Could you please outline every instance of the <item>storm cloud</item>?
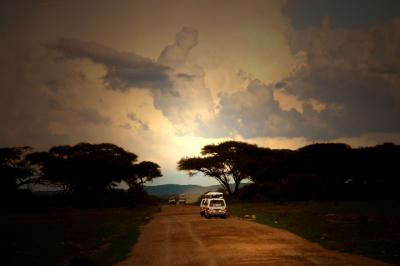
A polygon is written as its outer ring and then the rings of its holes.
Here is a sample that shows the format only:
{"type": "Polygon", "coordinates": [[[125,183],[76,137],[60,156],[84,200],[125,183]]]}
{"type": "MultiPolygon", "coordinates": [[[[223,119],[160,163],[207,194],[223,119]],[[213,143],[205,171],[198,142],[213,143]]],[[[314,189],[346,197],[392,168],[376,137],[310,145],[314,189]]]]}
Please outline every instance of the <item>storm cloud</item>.
{"type": "MultiPolygon", "coordinates": [[[[103,78],[108,88],[125,92],[134,89],[150,89],[154,99],[154,106],[161,111],[172,123],[178,134],[185,134],[192,131],[197,125],[196,119],[204,120],[208,118],[213,111],[210,90],[205,86],[204,77],[204,70],[199,66],[186,62],[190,52],[198,43],[198,31],[185,25],[176,35],[176,42],[166,46],[161,52],[157,62],[133,53],[121,52],[95,43],[72,39],[61,39],[47,43],[46,47],[59,53],[61,60],[84,59],[89,59],[95,63],[104,65],[106,69],[106,74],[103,78]]],[[[142,129],[149,128],[145,124],[141,124],[142,129]]]]}
{"type": "Polygon", "coordinates": [[[285,86],[284,90],[295,95],[302,100],[315,100],[325,104],[326,108],[319,113],[321,120],[326,121],[336,137],[345,136],[355,136],[370,132],[378,132],[391,133],[400,131],[400,43],[400,20],[396,19],[384,22],[374,26],[364,31],[358,31],[339,29],[334,30],[330,27],[329,18],[325,18],[319,28],[312,28],[296,33],[292,41],[292,48],[294,53],[301,51],[306,54],[306,63],[304,67],[284,80],[285,86]]]}
{"type": "Polygon", "coordinates": [[[245,91],[241,91],[229,94],[224,94],[220,96],[219,111],[215,118],[206,123],[200,122],[199,133],[208,137],[222,137],[228,135],[232,137],[240,135],[246,138],[252,138],[267,135],[271,137],[280,136],[295,136],[297,127],[302,124],[298,122],[301,118],[301,114],[294,110],[289,111],[285,111],[280,108],[279,104],[273,97],[273,88],[264,84],[258,80],[252,80],[249,84],[245,91]]]}
{"type": "Polygon", "coordinates": [[[318,27],[322,18],[328,15],[331,19],[333,28],[362,29],[366,29],[382,21],[392,19],[400,16],[400,2],[396,0],[384,0],[376,1],[354,0],[339,1],[321,0],[288,0],[283,10],[283,14],[287,15],[291,19],[293,27],[297,30],[303,30],[310,27],[318,27]]]}
{"type": "Polygon", "coordinates": [[[55,1],[6,1],[0,7],[0,107],[0,146],[29,145],[40,148],[80,142],[111,142],[138,153],[143,159],[161,162],[170,174],[165,182],[185,182],[176,171],[176,161],[185,156],[197,154],[203,145],[232,138],[275,148],[296,148],[314,141],[341,141],[358,146],[373,145],[383,142],[398,142],[400,138],[400,15],[399,2],[395,0],[369,1],[356,0],[342,1],[315,0],[183,1],[140,0],[136,1],[55,1]]]}
{"type": "Polygon", "coordinates": [[[172,70],[168,67],[157,63],[147,58],[131,53],[118,51],[93,42],[89,42],[73,39],[61,39],[47,43],[46,47],[60,53],[64,59],[89,59],[96,63],[104,65],[107,69],[107,73],[103,78],[109,88],[117,90],[126,91],[133,88],[148,88],[153,89],[166,90],[172,87],[172,82],[169,77],[168,71],[172,70]]]}
{"type": "Polygon", "coordinates": [[[257,80],[252,80],[244,91],[222,94],[220,98],[220,108],[215,118],[210,123],[202,124],[201,134],[211,136],[240,135],[246,138],[265,137],[304,137],[310,140],[330,140],[346,137],[352,137],[370,133],[394,133],[400,130],[400,19],[383,22],[364,31],[331,29],[329,17],[325,17],[318,28],[313,27],[293,33],[288,40],[294,55],[299,55],[300,61],[289,76],[274,84],[265,84],[257,80]],[[302,103],[302,110],[284,110],[274,96],[279,91],[292,95],[302,103]],[[319,109],[314,107],[313,102],[324,106],[319,109]]]}

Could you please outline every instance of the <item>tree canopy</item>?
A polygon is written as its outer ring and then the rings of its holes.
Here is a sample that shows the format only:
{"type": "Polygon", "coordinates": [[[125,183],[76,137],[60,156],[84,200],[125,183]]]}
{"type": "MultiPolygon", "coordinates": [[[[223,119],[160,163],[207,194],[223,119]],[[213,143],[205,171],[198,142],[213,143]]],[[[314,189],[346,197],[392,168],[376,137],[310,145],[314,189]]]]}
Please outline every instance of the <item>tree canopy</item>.
{"type": "Polygon", "coordinates": [[[0,148],[0,171],[1,185],[0,183],[1,192],[12,193],[22,186],[34,182],[37,178],[34,169],[25,159],[26,154],[32,149],[26,146],[24,147],[0,148]]]}
{"type": "Polygon", "coordinates": [[[159,165],[153,162],[149,161],[144,161],[134,165],[133,166],[129,175],[124,179],[130,187],[131,188],[138,185],[143,188],[145,182],[150,182],[155,178],[160,177],[162,176],[161,172],[160,167],[159,165]]]}
{"type": "Polygon", "coordinates": [[[47,152],[39,152],[30,154],[28,158],[32,164],[36,164],[40,170],[42,180],[49,183],[62,186],[66,191],[87,194],[100,193],[115,186],[122,181],[126,181],[129,186],[140,183],[143,187],[143,183],[157,177],[161,176],[161,172],[158,165],[152,162],[143,162],[135,164],[138,158],[136,154],[127,151],[113,144],[106,143],[98,144],[81,143],[74,146],[65,145],[53,147],[47,152]]]}
{"type": "Polygon", "coordinates": [[[229,194],[232,195],[236,193],[242,180],[251,178],[250,170],[260,151],[260,149],[256,145],[235,141],[228,141],[217,144],[207,145],[202,148],[200,157],[186,157],[181,159],[178,163],[178,170],[188,171],[190,176],[198,173],[202,173],[207,176],[214,178],[219,181],[229,194]],[[230,186],[230,182],[234,182],[234,189],[232,190],[230,186]]]}
{"type": "Polygon", "coordinates": [[[352,148],[346,144],[338,143],[318,143],[305,146],[296,150],[284,150],[264,148],[242,142],[229,141],[214,145],[207,145],[202,148],[200,156],[182,158],[178,163],[178,169],[188,171],[189,175],[200,173],[214,178],[220,182],[228,193],[232,195],[237,194],[240,182],[245,179],[251,180],[253,184],[244,187],[239,196],[245,195],[244,198],[303,199],[368,198],[398,198],[397,188],[400,183],[399,173],[400,155],[400,145],[389,143],[363,148],[352,148]],[[236,185],[233,191],[230,185],[232,181],[236,185]]]}
{"type": "Polygon", "coordinates": [[[73,192],[88,193],[95,193],[100,192],[115,185],[115,183],[123,180],[128,174],[130,168],[137,158],[136,154],[128,152],[121,148],[113,144],[97,144],[81,143],[74,146],[64,145],[66,146],[57,146],[52,148],[47,152],[33,153],[28,157],[32,162],[38,164],[42,174],[42,178],[50,183],[63,185],[66,190],[73,192]]]}

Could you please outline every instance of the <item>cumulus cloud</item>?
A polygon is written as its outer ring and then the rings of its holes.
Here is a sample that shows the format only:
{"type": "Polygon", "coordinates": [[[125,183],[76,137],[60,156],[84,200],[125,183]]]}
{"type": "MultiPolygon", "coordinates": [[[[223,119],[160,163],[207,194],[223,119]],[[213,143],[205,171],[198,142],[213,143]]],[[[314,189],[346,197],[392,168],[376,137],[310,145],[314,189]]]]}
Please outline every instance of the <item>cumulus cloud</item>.
{"type": "Polygon", "coordinates": [[[156,108],[160,109],[163,113],[172,123],[175,129],[176,133],[181,135],[194,132],[198,126],[198,121],[206,121],[213,116],[213,103],[210,90],[205,84],[205,74],[204,69],[200,66],[191,62],[188,58],[190,51],[198,44],[198,31],[189,27],[184,27],[176,35],[176,42],[165,47],[158,58],[158,62],[175,69],[174,90],[177,93],[166,93],[162,91],[154,92],[154,104],[156,108]]]}
{"type": "MultiPolygon", "coordinates": [[[[29,139],[28,133],[39,135],[38,127],[48,130],[41,135],[56,134],[61,137],[69,134],[71,128],[97,127],[116,125],[120,129],[141,128],[146,130],[155,124],[148,116],[143,122],[138,98],[147,98],[141,102],[165,117],[179,135],[195,133],[209,137],[242,136],[246,138],[283,137],[304,137],[308,140],[327,140],[357,136],[372,132],[393,133],[400,131],[400,58],[400,21],[396,19],[379,24],[350,30],[333,23],[336,27],[332,28],[329,17],[325,17],[320,25],[310,23],[302,27],[290,28],[290,20],[280,14],[283,3],[267,4],[263,1],[256,1],[251,6],[238,3],[222,4],[208,3],[206,8],[209,18],[215,18],[220,26],[217,30],[210,27],[215,22],[182,10],[199,10],[190,4],[179,10],[170,4],[163,4],[175,17],[184,12],[186,17],[178,17],[176,21],[168,25],[170,18],[159,18],[165,24],[154,28],[154,19],[160,14],[142,15],[134,26],[125,28],[138,40],[127,44],[116,38],[109,41],[111,46],[128,45],[147,56],[115,50],[99,44],[105,36],[101,29],[115,20],[96,22],[96,29],[90,37],[99,43],[82,41],[78,39],[59,39],[49,42],[44,40],[57,39],[50,28],[42,29],[42,20],[36,21],[35,30],[29,35],[31,18],[22,23],[19,19],[27,16],[0,18],[0,28],[8,30],[0,32],[18,36],[12,44],[0,42],[5,58],[0,79],[3,87],[9,87],[13,89],[1,92],[0,103],[11,110],[10,115],[1,115],[7,130],[2,130],[2,137],[10,139],[17,131],[26,134],[19,139],[29,139]],[[25,42],[20,41],[21,36],[27,39],[36,38],[53,52],[45,51],[35,57],[23,47],[19,51],[14,45],[25,46],[25,42]],[[116,112],[107,111],[116,97],[129,98],[131,108],[116,112]],[[296,100],[296,106],[282,103],[277,92],[296,100]],[[31,129],[25,131],[12,129],[16,126],[13,120],[21,121],[31,129]],[[167,45],[166,40],[171,37],[171,29],[178,29],[175,40],[167,45]],[[184,27],[180,30],[182,23],[190,23],[197,28],[184,27]],[[104,103],[98,103],[98,96],[107,99],[104,103]],[[155,30],[153,34],[142,35],[150,29],[155,30]],[[53,61],[55,53],[63,60],[53,61]],[[20,100],[17,95],[26,95],[26,100],[20,100]],[[123,91],[125,94],[116,94],[112,90],[123,91]],[[14,58],[6,54],[13,50],[14,58]],[[284,78],[290,68],[294,71],[284,78]],[[293,61],[296,67],[287,67],[293,61]],[[127,119],[126,113],[134,114],[127,119]],[[105,90],[104,83],[111,90],[105,90]],[[196,46],[202,41],[202,47],[196,46]]],[[[61,34],[85,37],[86,30],[63,32],[66,22],[53,27],[61,34]]],[[[74,7],[81,15],[80,25],[87,21],[86,13],[74,7]]],[[[153,4],[146,4],[146,11],[153,8],[153,4]]]]}
{"type": "Polygon", "coordinates": [[[168,67],[157,63],[147,58],[131,53],[117,51],[93,42],[89,42],[73,39],[61,39],[47,43],[46,47],[60,53],[64,59],[89,59],[96,63],[104,65],[107,70],[106,74],[103,78],[107,85],[112,89],[124,91],[134,88],[146,88],[163,90],[171,88],[172,84],[168,73],[171,69],[168,67]]]}
{"type": "Polygon", "coordinates": [[[269,115],[265,112],[260,112],[259,107],[263,106],[270,111],[279,109],[278,103],[273,100],[271,88],[264,85],[259,81],[252,81],[245,91],[224,94],[220,95],[220,102],[218,107],[219,111],[216,117],[210,123],[202,123],[202,125],[199,129],[199,133],[208,137],[215,136],[220,137],[228,135],[232,136],[241,135],[245,137],[251,137],[260,136],[263,126],[260,122],[269,115]]]}
{"type": "MultiPolygon", "coordinates": [[[[177,134],[185,134],[193,131],[197,126],[197,120],[207,120],[213,112],[213,105],[210,90],[205,85],[203,68],[187,61],[190,51],[198,44],[198,31],[189,27],[183,27],[176,35],[176,42],[166,46],[161,52],[157,62],[135,54],[117,51],[92,42],[87,42],[74,39],[61,39],[47,43],[46,47],[60,53],[62,59],[89,59],[106,67],[106,74],[103,78],[109,88],[122,91],[127,91],[131,89],[144,88],[151,89],[154,100],[154,106],[161,111],[172,123],[177,134]]],[[[132,121],[139,123],[143,129],[148,129],[147,124],[142,124],[140,120],[130,117],[132,121]]],[[[59,84],[52,81],[48,84],[56,91],[59,84]]]]}
{"type": "Polygon", "coordinates": [[[186,60],[192,48],[194,48],[198,43],[198,34],[197,30],[189,27],[184,26],[181,31],[176,34],[176,41],[174,44],[166,46],[161,53],[157,61],[162,64],[177,67],[181,66],[186,63],[186,60]]]}
{"type": "Polygon", "coordinates": [[[307,66],[284,80],[285,90],[304,100],[315,99],[327,105],[319,115],[323,121],[327,121],[336,137],[347,136],[354,136],[371,132],[382,132],[387,133],[400,131],[400,111],[399,107],[400,101],[400,53],[400,19],[390,20],[374,26],[364,31],[358,31],[342,29],[335,30],[330,27],[329,18],[324,18],[319,28],[311,28],[295,33],[292,40],[292,48],[294,52],[301,51],[307,55],[307,66]]]}
{"type": "Polygon", "coordinates": [[[240,135],[246,138],[263,137],[304,137],[310,140],[330,140],[340,138],[358,136],[374,132],[393,133],[400,131],[400,65],[400,19],[388,21],[364,31],[340,29],[333,30],[330,26],[329,18],[325,17],[319,28],[308,28],[304,31],[294,32],[290,40],[293,53],[301,59],[288,77],[272,85],[266,85],[259,81],[253,79],[244,91],[221,94],[219,112],[211,123],[203,124],[201,134],[215,136],[240,135]],[[302,110],[283,110],[274,94],[279,91],[292,95],[302,102],[302,110]],[[314,102],[319,104],[319,108],[315,108],[314,102]]]}
{"type": "MultiPolygon", "coordinates": [[[[265,84],[258,80],[251,80],[245,91],[240,91],[228,94],[221,95],[218,113],[214,119],[206,123],[201,123],[201,127],[199,127],[199,133],[204,136],[213,137],[222,137],[228,135],[232,137],[239,135],[245,138],[268,137],[297,137],[301,135],[306,127],[312,127],[316,130],[321,126],[320,121],[307,120],[301,113],[293,109],[287,111],[282,109],[278,102],[274,97],[273,86],[265,84]]],[[[314,110],[309,108],[311,113],[314,110]]]]}
{"type": "MultiPolygon", "coordinates": [[[[245,90],[230,93],[226,92],[219,95],[219,110],[215,115],[210,89],[205,86],[205,70],[188,59],[191,51],[198,43],[198,31],[192,28],[184,27],[177,33],[175,43],[166,46],[161,52],[157,62],[131,53],[124,53],[92,43],[68,39],[62,39],[47,46],[62,53],[65,58],[88,58],[95,62],[106,66],[107,72],[104,78],[111,88],[127,91],[130,88],[151,88],[155,106],[172,122],[177,134],[185,134],[195,131],[204,136],[212,136],[241,135],[248,138],[261,137],[304,137],[308,139],[321,140],[360,135],[370,132],[397,132],[399,95],[398,91],[400,62],[398,58],[399,22],[395,20],[374,27],[366,31],[354,31],[342,29],[331,30],[329,18],[325,17],[318,28],[308,28],[302,31],[294,32],[289,39],[296,65],[288,77],[272,85],[266,85],[248,75],[244,78],[243,70],[238,72],[238,76],[249,83],[245,90]],[[293,95],[303,102],[302,110],[288,109],[284,110],[274,96],[278,90],[293,95]],[[323,108],[317,111],[311,102],[317,101],[323,108]]],[[[148,126],[133,115],[130,120],[137,123],[145,130],[148,126]]],[[[55,91],[59,84],[53,82],[49,84],[55,91]]]]}

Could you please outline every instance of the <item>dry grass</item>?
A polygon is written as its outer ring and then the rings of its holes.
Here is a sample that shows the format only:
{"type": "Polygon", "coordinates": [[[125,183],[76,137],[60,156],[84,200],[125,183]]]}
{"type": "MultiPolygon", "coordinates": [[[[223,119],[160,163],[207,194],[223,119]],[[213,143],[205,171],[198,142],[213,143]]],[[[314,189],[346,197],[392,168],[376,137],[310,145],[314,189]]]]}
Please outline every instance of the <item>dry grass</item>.
{"type": "Polygon", "coordinates": [[[361,201],[353,202],[337,201],[335,202],[292,202],[280,204],[268,203],[236,203],[229,206],[233,215],[242,217],[247,214],[250,215],[256,215],[256,222],[261,223],[288,230],[309,240],[320,243],[324,247],[336,250],[364,255],[398,265],[400,265],[400,214],[399,210],[400,204],[398,201],[361,201]]]}
{"type": "Polygon", "coordinates": [[[151,215],[157,207],[117,208],[91,209],[60,209],[37,213],[2,214],[0,222],[1,265],[64,265],[70,261],[80,261],[93,262],[97,265],[112,265],[116,262],[124,259],[139,236],[139,226],[146,221],[145,217],[151,215]]]}

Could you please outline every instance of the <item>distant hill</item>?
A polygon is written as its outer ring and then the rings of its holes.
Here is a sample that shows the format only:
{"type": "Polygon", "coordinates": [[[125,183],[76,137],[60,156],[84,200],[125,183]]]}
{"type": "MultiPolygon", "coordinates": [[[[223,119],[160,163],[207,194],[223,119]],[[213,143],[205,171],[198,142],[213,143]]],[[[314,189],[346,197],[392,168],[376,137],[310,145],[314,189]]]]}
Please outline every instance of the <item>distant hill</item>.
{"type": "Polygon", "coordinates": [[[159,196],[170,196],[180,194],[182,194],[190,190],[196,189],[198,188],[202,188],[201,186],[195,185],[185,185],[171,184],[167,184],[165,185],[149,186],[145,186],[144,188],[146,192],[150,195],[159,196]]]}
{"type": "MultiPolygon", "coordinates": [[[[209,191],[217,191],[223,187],[220,185],[207,186],[191,185],[165,184],[167,185],[147,186],[144,187],[145,191],[150,195],[161,197],[165,197],[174,196],[181,194],[185,194],[186,198],[189,203],[197,201],[201,195],[209,191]]],[[[231,184],[232,190],[235,185],[231,184]]],[[[241,184],[240,187],[241,187],[246,184],[241,184]]]]}

